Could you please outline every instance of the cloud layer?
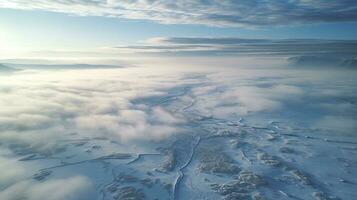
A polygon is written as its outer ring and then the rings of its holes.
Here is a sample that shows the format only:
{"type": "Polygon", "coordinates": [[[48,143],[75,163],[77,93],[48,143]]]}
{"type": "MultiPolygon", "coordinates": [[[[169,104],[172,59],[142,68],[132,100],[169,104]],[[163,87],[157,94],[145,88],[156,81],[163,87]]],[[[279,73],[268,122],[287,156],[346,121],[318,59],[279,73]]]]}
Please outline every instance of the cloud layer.
{"type": "Polygon", "coordinates": [[[171,0],[132,0],[128,1],[122,0],[92,0],[88,1],[82,0],[53,0],[49,1],[45,0],[0,0],[0,7],[21,9],[42,10],[67,13],[71,14],[115,17],[125,19],[135,19],[156,21],[161,23],[176,24],[203,24],[213,26],[254,26],[320,23],[357,21],[357,2],[353,0],[341,0],[337,1],[321,0],[294,0],[290,1],[280,0],[226,0],[222,1],[218,0],[183,0],[179,1],[171,0]]]}
{"type": "Polygon", "coordinates": [[[7,200],[16,200],[20,199],[33,200],[45,199],[50,200],[63,200],[92,199],[93,192],[91,192],[92,187],[92,183],[86,177],[78,176],[74,176],[74,177],[59,179],[50,180],[45,182],[25,181],[18,182],[2,191],[0,191],[0,199],[7,200]]]}
{"type": "Polygon", "coordinates": [[[138,98],[158,97],[164,94],[166,88],[172,87],[175,83],[170,83],[159,77],[151,77],[155,74],[139,72],[135,69],[118,71],[111,69],[105,70],[83,70],[82,75],[78,77],[78,71],[48,72],[33,72],[25,71],[13,76],[2,77],[4,82],[0,87],[0,104],[2,108],[0,112],[0,139],[2,144],[9,147],[13,145],[17,153],[26,152],[40,152],[44,154],[51,154],[62,149],[61,140],[74,132],[85,137],[106,137],[116,141],[126,142],[134,140],[160,140],[168,137],[179,131],[178,125],[185,121],[181,116],[170,112],[159,106],[148,106],[144,104],[133,104],[132,101],[138,98]],[[29,77],[32,83],[27,82],[29,77]],[[142,74],[137,76],[134,74],[142,74]]]}
{"type": "Polygon", "coordinates": [[[131,46],[122,46],[116,47],[117,49],[142,53],[160,53],[188,55],[233,55],[237,54],[250,55],[308,55],[312,54],[317,55],[321,54],[337,56],[341,55],[346,56],[357,55],[357,41],[331,40],[305,39],[282,39],[278,40],[266,39],[255,39],[233,38],[217,38],[195,37],[187,37],[177,38],[173,38],[152,38],[146,41],[143,45],[131,46]]]}
{"type": "MultiPolygon", "coordinates": [[[[221,122],[235,130],[237,121],[255,124],[268,124],[272,121],[286,122],[294,127],[311,128],[318,129],[325,133],[356,134],[357,94],[356,71],[342,71],[274,69],[245,69],[224,67],[221,62],[220,68],[195,70],[185,68],[177,69],[170,67],[163,68],[145,67],[110,69],[50,70],[23,70],[1,76],[0,95],[0,161],[0,199],[9,200],[25,199],[32,200],[44,199],[57,200],[95,199],[99,194],[102,186],[107,184],[106,176],[112,180],[114,174],[105,158],[113,158],[113,163],[118,164],[118,172],[134,172],[121,163],[132,163],[132,159],[137,160],[140,156],[134,158],[134,154],[148,153],[155,154],[167,145],[175,145],[175,139],[182,137],[190,139],[198,134],[220,133],[226,130],[218,127],[221,122]],[[49,172],[40,179],[35,178],[42,172],[49,172]]],[[[138,165],[146,172],[151,165],[138,165]]],[[[264,60],[266,65],[270,60],[264,60]]]]}

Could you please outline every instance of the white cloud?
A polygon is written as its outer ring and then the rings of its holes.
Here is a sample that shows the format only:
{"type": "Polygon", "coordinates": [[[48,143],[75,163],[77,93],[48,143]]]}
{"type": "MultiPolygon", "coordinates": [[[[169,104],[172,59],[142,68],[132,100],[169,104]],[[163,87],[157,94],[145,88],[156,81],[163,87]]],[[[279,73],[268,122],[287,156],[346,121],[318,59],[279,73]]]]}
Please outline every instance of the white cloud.
{"type": "MultiPolygon", "coordinates": [[[[38,170],[52,165],[52,161],[37,160],[29,162],[18,161],[20,155],[48,155],[52,157],[65,156],[80,160],[91,159],[102,151],[109,154],[113,152],[113,144],[118,145],[116,151],[120,151],[127,146],[132,146],[133,153],[156,145],[138,145],[168,139],[186,131],[190,132],[191,119],[201,116],[213,116],[217,118],[237,120],[242,116],[250,123],[249,118],[262,117],[265,124],[276,118],[295,123],[300,122],[300,117],[317,127],[338,132],[355,133],[356,128],[355,111],[355,72],[344,73],[316,71],[299,72],[282,69],[255,69],[221,68],[215,71],[205,69],[194,71],[154,68],[119,69],[68,71],[33,71],[29,73],[18,72],[10,76],[3,76],[0,89],[0,135],[0,199],[10,200],[21,199],[37,200],[42,199],[54,200],[71,199],[90,199],[93,184],[87,178],[80,176],[58,179],[64,173],[54,170],[52,175],[44,181],[40,182],[28,179],[38,170]],[[116,142],[99,141],[101,149],[87,154],[87,145],[74,147],[67,142],[72,139],[92,138],[100,136],[116,142]],[[65,147],[68,147],[58,155],[52,155],[65,147]],[[31,166],[34,162],[39,166],[31,166]]],[[[76,173],[69,167],[62,171],[76,173]]]]}
{"type": "Polygon", "coordinates": [[[193,89],[194,96],[195,95],[199,95],[206,94],[212,92],[218,88],[215,86],[204,86],[202,87],[197,87],[193,89]]]}
{"type": "Polygon", "coordinates": [[[92,183],[86,177],[80,176],[74,176],[74,177],[59,179],[49,180],[44,182],[26,181],[21,181],[14,184],[4,190],[0,192],[0,199],[5,200],[17,200],[19,199],[34,200],[44,199],[49,200],[68,200],[89,199],[93,199],[92,183]]]}
{"type": "Polygon", "coordinates": [[[49,117],[41,115],[33,114],[21,114],[15,117],[0,117],[0,128],[3,129],[10,129],[21,130],[32,129],[36,129],[44,127],[48,127],[49,125],[52,121],[49,117]]]}
{"type": "Polygon", "coordinates": [[[324,130],[328,130],[333,131],[339,133],[354,133],[357,129],[357,120],[353,118],[344,116],[324,116],[314,124],[314,126],[324,130]]]}
{"type": "Polygon", "coordinates": [[[0,173],[0,192],[2,188],[3,190],[3,186],[11,185],[11,184],[24,178],[24,176],[28,174],[28,167],[27,169],[23,166],[19,164],[17,160],[12,158],[12,156],[14,156],[11,152],[1,149],[0,150],[0,171],[3,173],[0,173]]]}
{"type": "Polygon", "coordinates": [[[205,1],[185,0],[178,1],[170,0],[133,0],[129,1],[119,0],[102,0],[88,1],[80,0],[76,1],[70,0],[0,0],[0,7],[11,8],[34,10],[42,10],[67,13],[84,16],[88,15],[114,17],[126,19],[141,19],[157,21],[161,23],[196,24],[204,24],[214,26],[239,26],[246,25],[250,26],[273,25],[290,24],[331,22],[350,21],[356,21],[357,17],[356,12],[356,2],[352,0],[342,0],[334,2],[326,0],[318,0],[312,1],[308,0],[288,1],[264,0],[253,0],[225,1],[209,0],[205,1]]]}
{"type": "Polygon", "coordinates": [[[81,116],[75,119],[75,123],[79,129],[84,129],[85,132],[91,131],[94,135],[97,131],[101,134],[105,134],[110,137],[119,137],[123,141],[134,140],[132,139],[141,140],[148,140],[146,139],[158,140],[166,138],[178,131],[178,128],[174,125],[183,121],[176,117],[159,107],[154,107],[151,111],[145,112],[141,110],[125,110],[119,111],[117,115],[90,115],[81,116]]]}
{"type": "Polygon", "coordinates": [[[167,111],[160,107],[156,107],[154,108],[153,109],[152,114],[151,116],[153,120],[159,122],[159,123],[170,124],[175,124],[184,122],[183,118],[179,116],[175,116],[167,111]]]}
{"type": "Polygon", "coordinates": [[[118,46],[114,48],[120,52],[129,52],[142,53],[146,55],[150,55],[161,54],[193,56],[201,55],[209,56],[213,55],[217,57],[221,56],[240,55],[272,55],[293,56],[288,60],[291,66],[299,67],[314,66],[326,67],[337,66],[342,64],[347,65],[354,65],[354,57],[357,53],[356,48],[357,44],[356,41],[317,39],[251,39],[231,37],[159,37],[157,38],[151,38],[138,45],[118,46]]]}
{"type": "Polygon", "coordinates": [[[0,140],[7,146],[15,145],[28,152],[50,154],[63,149],[62,141],[71,133],[75,132],[84,137],[105,136],[117,141],[140,140],[160,140],[168,137],[179,131],[178,124],[184,121],[182,117],[169,112],[162,108],[137,104],[133,104],[133,100],[144,98],[157,97],[165,94],[164,90],[175,85],[164,80],[178,78],[177,74],[171,78],[169,74],[165,79],[150,72],[147,75],[144,68],[139,74],[136,68],[129,70],[125,69],[92,70],[83,70],[81,74],[69,70],[56,72],[34,71],[30,74],[20,72],[14,76],[3,77],[4,84],[0,90],[0,107],[5,108],[0,110],[0,140]]]}
{"type": "MultiPolygon", "coordinates": [[[[246,115],[251,113],[262,112],[273,112],[283,108],[284,104],[288,101],[296,101],[304,94],[303,90],[295,86],[278,84],[268,87],[246,86],[226,86],[227,88],[222,92],[215,94],[214,99],[210,102],[205,102],[208,107],[210,107],[205,109],[212,110],[213,115],[217,116],[222,117],[233,114],[246,115]]],[[[213,90],[207,90],[206,94],[211,95],[210,92],[213,90]]],[[[202,89],[198,95],[202,95],[202,89]]]]}

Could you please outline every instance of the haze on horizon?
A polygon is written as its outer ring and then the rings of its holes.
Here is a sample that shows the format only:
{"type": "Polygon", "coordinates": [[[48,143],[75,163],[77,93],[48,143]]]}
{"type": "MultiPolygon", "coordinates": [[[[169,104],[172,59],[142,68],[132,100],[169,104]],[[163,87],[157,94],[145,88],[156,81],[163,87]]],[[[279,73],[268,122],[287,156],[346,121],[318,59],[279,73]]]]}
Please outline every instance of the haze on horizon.
{"type": "Polygon", "coordinates": [[[349,0],[141,0],[0,0],[0,200],[142,200],[151,199],[168,200],[215,199],[230,200],[238,199],[259,200],[266,199],[356,200],[357,177],[357,1],[349,0]]]}

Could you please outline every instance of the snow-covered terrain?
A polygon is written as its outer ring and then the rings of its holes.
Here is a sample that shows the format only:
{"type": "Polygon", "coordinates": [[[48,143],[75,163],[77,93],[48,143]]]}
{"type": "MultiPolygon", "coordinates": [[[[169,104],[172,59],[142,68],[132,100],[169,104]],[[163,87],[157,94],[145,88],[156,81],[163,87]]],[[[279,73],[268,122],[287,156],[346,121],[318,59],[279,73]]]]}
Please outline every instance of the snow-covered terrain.
{"type": "Polygon", "coordinates": [[[215,200],[252,199],[312,199],[319,200],[334,199],[357,200],[357,71],[345,70],[243,69],[234,68],[202,70],[132,67],[134,68],[62,70],[55,71],[35,70],[23,70],[0,76],[0,200],[26,199],[31,200],[109,200],[172,199],[176,200],[199,199],[215,200]]]}

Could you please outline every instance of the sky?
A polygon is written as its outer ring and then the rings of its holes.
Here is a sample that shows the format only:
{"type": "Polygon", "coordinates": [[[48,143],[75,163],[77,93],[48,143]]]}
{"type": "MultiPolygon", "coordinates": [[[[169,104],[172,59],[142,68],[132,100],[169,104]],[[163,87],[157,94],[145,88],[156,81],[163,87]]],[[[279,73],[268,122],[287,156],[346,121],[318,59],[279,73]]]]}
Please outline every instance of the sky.
{"type": "MultiPolygon", "coordinates": [[[[112,52],[114,47],[133,47],[146,45],[155,38],[233,38],[256,39],[268,39],[272,40],[287,39],[351,40],[357,40],[357,2],[352,0],[329,1],[325,0],[241,0],[234,1],[230,0],[223,1],[211,0],[184,0],[180,1],[166,0],[133,0],[129,1],[113,0],[92,0],[88,1],[80,0],[47,0],[0,0],[0,58],[36,56],[50,52],[61,52],[62,57],[65,51],[69,54],[75,52],[85,53],[112,52]]],[[[111,56],[123,52],[114,52],[111,56]]]]}

